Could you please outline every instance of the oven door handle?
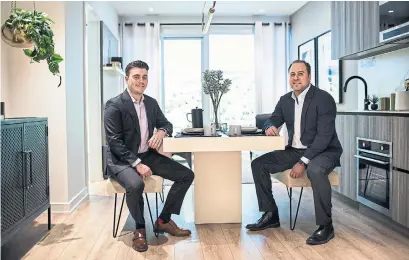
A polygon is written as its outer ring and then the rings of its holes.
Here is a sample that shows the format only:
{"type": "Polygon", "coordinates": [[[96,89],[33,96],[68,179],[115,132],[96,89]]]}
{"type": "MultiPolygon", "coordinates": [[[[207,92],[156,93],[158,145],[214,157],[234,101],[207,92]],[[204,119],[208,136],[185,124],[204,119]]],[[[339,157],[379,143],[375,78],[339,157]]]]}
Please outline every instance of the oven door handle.
{"type": "Polygon", "coordinates": [[[382,161],[366,157],[358,155],[354,155],[354,157],[361,159],[367,160],[370,161],[381,164],[386,165],[390,163],[388,162],[382,161]]]}

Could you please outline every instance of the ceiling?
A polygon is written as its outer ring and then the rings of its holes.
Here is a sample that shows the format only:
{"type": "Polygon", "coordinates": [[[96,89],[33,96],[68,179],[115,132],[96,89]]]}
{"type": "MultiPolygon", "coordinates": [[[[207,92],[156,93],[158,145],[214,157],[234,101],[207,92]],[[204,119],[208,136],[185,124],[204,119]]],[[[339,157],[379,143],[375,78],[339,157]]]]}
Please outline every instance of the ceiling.
{"type": "MultiPolygon", "coordinates": [[[[205,15],[213,4],[213,1],[113,1],[109,3],[115,8],[119,16],[142,16],[149,15],[172,16],[178,15],[191,16],[201,15],[205,3],[205,15]]],[[[278,16],[281,15],[290,15],[297,11],[301,7],[309,1],[216,1],[215,11],[215,15],[228,16],[266,15],[278,16]]]]}

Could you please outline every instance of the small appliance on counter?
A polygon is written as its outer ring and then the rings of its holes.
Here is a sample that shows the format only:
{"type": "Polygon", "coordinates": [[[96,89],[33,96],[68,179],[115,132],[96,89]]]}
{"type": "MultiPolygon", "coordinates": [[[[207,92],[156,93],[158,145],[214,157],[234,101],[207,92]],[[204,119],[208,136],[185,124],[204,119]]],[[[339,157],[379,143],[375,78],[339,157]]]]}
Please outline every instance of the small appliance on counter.
{"type": "Polygon", "coordinates": [[[406,91],[400,91],[396,92],[396,99],[395,106],[395,110],[400,111],[409,111],[409,92],[408,90],[406,91]]]}
{"type": "Polygon", "coordinates": [[[196,108],[191,110],[191,113],[187,113],[186,116],[187,120],[192,123],[192,128],[203,128],[203,109],[197,108],[196,106],[196,108]],[[191,115],[191,120],[189,120],[189,115],[191,115]]]}

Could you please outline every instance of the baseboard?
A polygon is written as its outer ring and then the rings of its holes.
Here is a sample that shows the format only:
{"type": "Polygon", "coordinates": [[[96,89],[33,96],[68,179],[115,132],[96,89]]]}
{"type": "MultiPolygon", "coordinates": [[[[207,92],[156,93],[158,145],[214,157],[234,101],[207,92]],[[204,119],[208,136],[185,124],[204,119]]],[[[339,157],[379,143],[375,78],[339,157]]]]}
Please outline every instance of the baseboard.
{"type": "Polygon", "coordinates": [[[332,195],[340,201],[346,204],[352,208],[358,210],[359,208],[359,202],[355,201],[352,199],[348,197],[343,194],[342,194],[335,190],[332,190],[332,195]]]}
{"type": "Polygon", "coordinates": [[[61,213],[68,214],[74,211],[84,200],[88,198],[88,189],[89,188],[85,187],[68,202],[51,202],[51,212],[54,213],[61,213]]]}
{"type": "Polygon", "coordinates": [[[381,224],[406,237],[409,238],[409,228],[406,227],[396,222],[390,218],[360,203],[359,208],[359,212],[367,217],[376,221],[381,224]]]}

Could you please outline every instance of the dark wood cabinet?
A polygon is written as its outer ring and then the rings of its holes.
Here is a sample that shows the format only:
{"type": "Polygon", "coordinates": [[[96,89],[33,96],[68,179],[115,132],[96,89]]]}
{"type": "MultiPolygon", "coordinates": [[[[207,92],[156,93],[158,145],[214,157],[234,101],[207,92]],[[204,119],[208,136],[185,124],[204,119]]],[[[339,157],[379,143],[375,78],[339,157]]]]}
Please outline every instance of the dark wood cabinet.
{"type": "Polygon", "coordinates": [[[377,116],[357,115],[357,137],[375,140],[385,141],[392,142],[392,123],[393,117],[389,116],[377,116]]]}
{"type": "Polygon", "coordinates": [[[48,155],[48,124],[46,118],[25,118],[20,119],[9,119],[1,121],[1,194],[2,198],[1,209],[1,219],[2,245],[8,241],[17,231],[37,217],[47,209],[49,214],[48,223],[50,229],[50,213],[49,186],[48,155]]]}
{"type": "Polygon", "coordinates": [[[397,222],[409,228],[409,172],[405,172],[397,170],[392,171],[392,190],[391,207],[392,219],[397,222]]]}
{"type": "Polygon", "coordinates": [[[357,200],[356,195],[357,178],[356,177],[356,161],[354,156],[355,152],[356,144],[357,117],[354,115],[337,115],[336,122],[336,130],[341,144],[343,149],[343,154],[341,155],[340,162],[341,166],[335,169],[340,175],[340,185],[336,187],[333,187],[333,189],[346,196],[356,201],[357,200]]]}
{"type": "Polygon", "coordinates": [[[409,117],[394,117],[392,120],[393,154],[393,166],[397,168],[403,169],[409,171],[409,117]]]}

